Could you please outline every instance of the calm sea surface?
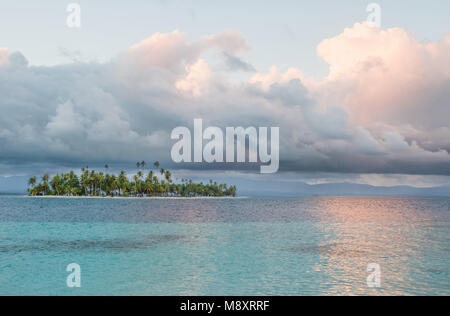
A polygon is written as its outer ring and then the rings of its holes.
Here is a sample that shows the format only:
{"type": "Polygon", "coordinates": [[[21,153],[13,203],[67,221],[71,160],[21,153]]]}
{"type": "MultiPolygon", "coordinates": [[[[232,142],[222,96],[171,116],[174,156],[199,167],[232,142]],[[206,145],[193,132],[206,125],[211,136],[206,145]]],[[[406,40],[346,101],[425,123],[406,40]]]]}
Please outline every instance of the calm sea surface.
{"type": "Polygon", "coordinates": [[[224,199],[62,199],[15,197],[2,196],[0,200],[0,295],[335,295],[450,295],[450,198],[342,198],[254,199],[250,198],[224,199]],[[82,288],[68,288],[66,266],[74,262],[81,266],[82,288]],[[367,266],[373,263],[379,264],[381,271],[381,288],[367,287],[367,266]]]}

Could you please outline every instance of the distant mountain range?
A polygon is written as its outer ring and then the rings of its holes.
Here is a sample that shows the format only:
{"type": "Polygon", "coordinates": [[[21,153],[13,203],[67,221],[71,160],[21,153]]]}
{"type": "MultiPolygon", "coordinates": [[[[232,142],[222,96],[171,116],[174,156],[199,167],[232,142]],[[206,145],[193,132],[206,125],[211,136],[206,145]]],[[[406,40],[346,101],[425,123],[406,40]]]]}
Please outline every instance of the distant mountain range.
{"type": "MultiPolygon", "coordinates": [[[[303,182],[287,181],[263,181],[232,178],[217,179],[237,186],[239,196],[293,197],[310,196],[450,196],[450,185],[427,188],[419,188],[411,186],[394,186],[390,187],[384,186],[375,186],[363,184],[347,183],[334,183],[311,185],[303,182]]],[[[28,177],[0,177],[0,194],[25,194],[27,186],[28,177]]]]}
{"type": "Polygon", "coordinates": [[[271,183],[269,187],[257,181],[255,182],[250,181],[247,183],[241,183],[238,187],[238,191],[239,195],[254,196],[278,196],[283,197],[306,196],[450,196],[450,186],[445,186],[426,188],[420,188],[409,186],[374,186],[365,184],[347,183],[332,183],[311,185],[301,182],[278,181],[271,183]]]}

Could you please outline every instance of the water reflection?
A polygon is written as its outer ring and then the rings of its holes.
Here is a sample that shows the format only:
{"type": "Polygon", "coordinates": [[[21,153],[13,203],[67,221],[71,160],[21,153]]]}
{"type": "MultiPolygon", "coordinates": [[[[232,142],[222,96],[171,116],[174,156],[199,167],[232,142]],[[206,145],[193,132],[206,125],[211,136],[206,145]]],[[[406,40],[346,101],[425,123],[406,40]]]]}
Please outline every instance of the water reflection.
{"type": "MultiPolygon", "coordinates": [[[[391,203],[390,208],[386,208],[386,201],[381,199],[355,198],[337,198],[333,199],[321,199],[318,206],[323,209],[321,222],[316,225],[323,231],[323,235],[329,237],[324,243],[311,250],[316,251],[324,261],[316,265],[315,269],[323,271],[328,274],[330,282],[325,294],[334,295],[393,294],[398,295],[415,294],[408,289],[408,285],[411,280],[411,274],[419,273],[426,274],[421,265],[426,261],[423,244],[423,240],[428,240],[428,247],[435,247],[439,243],[430,241],[426,236],[426,231],[419,222],[430,220],[424,214],[416,215],[420,210],[415,209],[411,210],[411,206],[407,206],[403,203],[391,203]],[[382,286],[378,289],[370,289],[367,284],[367,266],[372,263],[380,264],[382,274],[382,286]],[[331,217],[338,222],[325,224],[331,217]],[[392,209],[393,205],[396,209],[392,209]]],[[[410,288],[418,288],[415,284],[410,288]]]]}
{"type": "Polygon", "coordinates": [[[360,245],[357,250],[347,245],[339,245],[332,243],[333,244],[321,245],[305,245],[298,247],[294,247],[287,250],[296,253],[316,254],[318,255],[330,257],[366,257],[370,253],[366,250],[361,250],[365,246],[360,245]]]}
{"type": "Polygon", "coordinates": [[[49,294],[53,295],[70,294],[65,284],[67,263],[76,262],[83,266],[85,286],[77,293],[87,295],[241,295],[316,295],[335,294],[340,295],[391,294],[450,294],[450,199],[388,198],[312,198],[288,199],[187,200],[66,200],[0,199],[0,294],[49,294]],[[366,284],[368,263],[379,263],[382,270],[382,288],[370,290],[366,284]],[[46,204],[43,209],[38,208],[40,203],[46,204]]]}

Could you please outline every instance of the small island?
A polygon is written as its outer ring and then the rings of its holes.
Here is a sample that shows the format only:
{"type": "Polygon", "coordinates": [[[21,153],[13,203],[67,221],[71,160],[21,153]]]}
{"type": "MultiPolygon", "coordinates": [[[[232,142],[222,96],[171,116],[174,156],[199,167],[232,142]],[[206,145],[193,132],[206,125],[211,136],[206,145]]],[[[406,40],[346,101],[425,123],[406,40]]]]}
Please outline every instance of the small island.
{"type": "Polygon", "coordinates": [[[79,197],[235,197],[237,190],[236,186],[229,186],[226,184],[218,184],[210,180],[209,184],[197,183],[187,179],[182,179],[180,183],[174,183],[172,179],[172,174],[169,170],[159,169],[159,162],[153,163],[156,169],[145,172],[146,161],[136,163],[137,172],[132,179],[128,178],[125,171],[121,171],[118,175],[106,173],[110,166],[104,165],[104,172],[97,172],[86,167],[81,169],[80,177],[73,171],[66,174],[56,174],[51,180],[49,174],[46,174],[41,177],[41,182],[37,184],[37,177],[30,178],[28,182],[29,186],[28,192],[32,196],[56,196],[79,197]]]}

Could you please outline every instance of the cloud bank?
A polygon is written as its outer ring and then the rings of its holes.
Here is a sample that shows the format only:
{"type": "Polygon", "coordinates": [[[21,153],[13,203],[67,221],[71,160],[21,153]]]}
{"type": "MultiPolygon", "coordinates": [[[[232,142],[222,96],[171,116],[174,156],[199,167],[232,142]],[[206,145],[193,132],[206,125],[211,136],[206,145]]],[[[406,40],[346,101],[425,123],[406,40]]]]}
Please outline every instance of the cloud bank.
{"type": "Polygon", "coordinates": [[[266,72],[257,72],[250,63],[241,59],[240,54],[250,48],[240,33],[228,32],[206,36],[198,42],[189,42],[185,34],[179,31],[166,34],[156,34],[131,47],[108,63],[75,62],[57,66],[30,66],[23,55],[0,48],[0,151],[0,163],[6,170],[18,164],[49,163],[62,166],[109,163],[125,164],[144,159],[161,161],[170,165],[170,131],[177,126],[191,126],[194,118],[202,118],[205,124],[219,126],[280,126],[280,169],[288,171],[354,173],[427,174],[450,175],[450,35],[439,42],[421,43],[405,30],[372,28],[366,24],[356,24],[335,37],[322,41],[317,49],[317,54],[328,63],[330,70],[328,76],[320,80],[311,79],[299,69],[292,68],[283,73],[275,65],[266,72]],[[233,71],[242,71],[251,75],[247,81],[237,83],[230,80],[233,71]],[[217,63],[224,63],[226,72],[216,70],[206,56],[214,55],[217,63]]]}

